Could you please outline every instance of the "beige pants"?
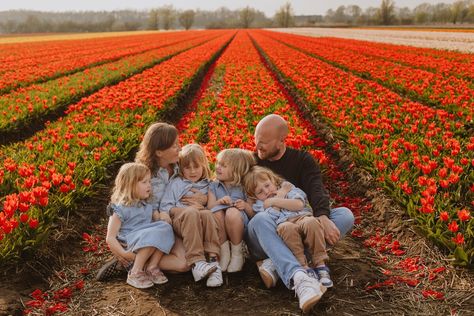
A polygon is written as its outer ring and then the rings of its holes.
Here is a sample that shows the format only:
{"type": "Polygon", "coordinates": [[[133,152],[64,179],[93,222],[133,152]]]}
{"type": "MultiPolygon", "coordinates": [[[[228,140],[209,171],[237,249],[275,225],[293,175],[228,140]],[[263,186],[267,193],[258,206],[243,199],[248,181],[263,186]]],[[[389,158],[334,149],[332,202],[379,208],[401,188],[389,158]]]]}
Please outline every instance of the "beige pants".
{"type": "Polygon", "coordinates": [[[309,251],[313,265],[324,263],[328,258],[326,251],[326,245],[323,228],[319,219],[311,215],[303,215],[291,218],[284,222],[278,225],[277,230],[278,234],[293,253],[299,262],[303,267],[307,267],[308,263],[304,251],[305,247],[309,251]]]}
{"type": "Polygon", "coordinates": [[[196,262],[206,260],[205,253],[214,253],[218,255],[220,249],[217,224],[210,210],[198,210],[192,207],[188,207],[177,211],[173,211],[171,215],[173,228],[176,234],[182,238],[185,251],[185,256],[187,264],[190,266],[196,262]]]}

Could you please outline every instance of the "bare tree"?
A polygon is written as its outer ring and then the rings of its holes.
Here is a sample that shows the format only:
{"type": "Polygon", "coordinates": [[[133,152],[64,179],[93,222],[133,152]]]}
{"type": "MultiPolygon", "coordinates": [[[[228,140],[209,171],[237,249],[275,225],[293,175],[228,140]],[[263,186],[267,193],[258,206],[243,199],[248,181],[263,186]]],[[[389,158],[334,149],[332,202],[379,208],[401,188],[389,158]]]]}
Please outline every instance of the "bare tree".
{"type": "Polygon", "coordinates": [[[149,12],[148,25],[148,29],[153,30],[158,30],[159,28],[159,15],[158,10],[154,9],[153,9],[149,12]]]}
{"type": "Polygon", "coordinates": [[[167,6],[163,6],[158,9],[161,20],[162,21],[163,29],[168,30],[172,28],[173,26],[176,14],[176,11],[172,5],[165,5],[167,6]]]}
{"type": "Polygon", "coordinates": [[[393,0],[382,0],[382,2],[379,11],[380,20],[383,25],[390,25],[394,18],[393,12],[394,14],[395,5],[393,0]]]}
{"type": "Polygon", "coordinates": [[[288,1],[285,5],[281,6],[279,10],[276,12],[275,17],[276,24],[281,27],[287,28],[288,27],[292,26],[294,23],[294,17],[293,10],[290,3],[288,1]]]}
{"type": "Polygon", "coordinates": [[[194,10],[187,10],[178,15],[180,16],[178,18],[180,24],[187,30],[189,30],[192,26],[194,22],[195,13],[194,10]]]}
{"type": "Polygon", "coordinates": [[[240,11],[240,23],[242,28],[249,28],[253,21],[254,21],[256,14],[256,13],[255,9],[251,8],[248,5],[247,7],[241,10],[240,11]]]}

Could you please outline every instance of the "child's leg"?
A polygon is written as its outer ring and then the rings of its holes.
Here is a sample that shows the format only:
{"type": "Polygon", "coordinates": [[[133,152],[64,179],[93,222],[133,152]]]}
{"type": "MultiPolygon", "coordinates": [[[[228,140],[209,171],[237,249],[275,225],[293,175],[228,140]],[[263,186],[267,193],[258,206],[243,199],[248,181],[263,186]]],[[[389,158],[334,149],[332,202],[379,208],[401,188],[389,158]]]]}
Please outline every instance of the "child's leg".
{"type": "Polygon", "coordinates": [[[170,272],[175,272],[180,273],[189,271],[190,269],[186,262],[185,251],[182,239],[179,237],[175,236],[175,243],[169,254],[163,256],[159,263],[160,269],[170,272]]]}
{"type": "Polygon", "coordinates": [[[243,245],[244,223],[241,213],[242,212],[235,208],[230,208],[226,210],[225,220],[225,224],[227,233],[231,242],[230,249],[231,255],[229,264],[226,270],[231,273],[241,271],[245,260],[243,252],[243,245]]]}
{"type": "Polygon", "coordinates": [[[139,249],[136,254],[134,263],[132,267],[131,272],[133,274],[135,274],[139,272],[143,272],[145,264],[148,260],[155,250],[155,248],[151,247],[145,247],[140,249],[139,249]]]}
{"type": "Polygon", "coordinates": [[[244,224],[241,213],[237,208],[227,208],[225,215],[225,230],[232,244],[236,245],[241,243],[243,239],[244,229],[244,224]]]}
{"type": "Polygon", "coordinates": [[[210,257],[217,257],[219,253],[220,249],[219,237],[218,232],[218,226],[215,218],[210,210],[200,210],[199,213],[201,220],[203,232],[204,239],[203,240],[204,251],[209,254],[210,257]]]}
{"type": "Polygon", "coordinates": [[[221,211],[219,211],[212,213],[216,221],[218,233],[219,240],[219,244],[222,245],[226,240],[227,242],[227,236],[225,226],[225,213],[222,209],[221,211]]]}
{"type": "Polygon", "coordinates": [[[301,236],[304,236],[304,243],[310,253],[312,261],[314,267],[325,265],[325,261],[329,258],[326,251],[326,244],[324,236],[324,230],[319,219],[315,217],[311,216],[304,216],[299,218],[296,222],[299,228],[301,236]]]}
{"type": "Polygon", "coordinates": [[[203,234],[200,215],[197,209],[189,206],[188,208],[182,209],[177,212],[173,212],[172,217],[172,225],[175,232],[182,237],[186,255],[186,261],[189,266],[199,261],[205,261],[205,258],[203,244],[203,234]]]}
{"type": "Polygon", "coordinates": [[[147,264],[147,270],[151,270],[155,268],[158,268],[159,263],[161,260],[164,254],[163,252],[158,249],[155,249],[155,250],[150,257],[147,264]]]}
{"type": "Polygon", "coordinates": [[[299,231],[298,225],[290,220],[286,222],[279,224],[277,228],[277,233],[296,257],[301,266],[307,268],[308,265],[304,251],[304,246],[302,238],[299,231]]]}

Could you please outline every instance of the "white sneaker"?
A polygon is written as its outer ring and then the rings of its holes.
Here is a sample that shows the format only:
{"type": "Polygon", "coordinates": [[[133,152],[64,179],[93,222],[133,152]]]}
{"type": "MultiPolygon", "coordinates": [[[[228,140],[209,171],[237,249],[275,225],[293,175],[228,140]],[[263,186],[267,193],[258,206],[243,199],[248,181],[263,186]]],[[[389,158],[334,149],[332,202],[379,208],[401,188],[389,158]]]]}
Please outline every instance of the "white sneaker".
{"type": "Polygon", "coordinates": [[[217,287],[222,286],[223,282],[222,270],[221,269],[217,262],[215,262],[210,264],[214,264],[217,268],[215,271],[210,274],[206,282],[206,286],[209,287],[217,287]]]}
{"type": "Polygon", "coordinates": [[[219,261],[219,265],[224,272],[227,271],[228,266],[230,261],[230,251],[229,242],[227,239],[220,247],[219,261]]]}
{"type": "Polygon", "coordinates": [[[279,277],[271,259],[269,258],[268,258],[264,260],[257,262],[259,272],[262,279],[266,287],[269,288],[276,286],[277,280],[278,282],[279,277]]]}
{"type": "Polygon", "coordinates": [[[227,272],[232,273],[241,271],[244,264],[245,260],[243,252],[243,241],[236,245],[230,243],[231,247],[231,255],[230,262],[227,268],[227,272]]]}
{"type": "Polygon", "coordinates": [[[293,288],[299,300],[299,307],[302,309],[303,313],[307,313],[320,299],[325,292],[326,288],[320,284],[320,282],[304,273],[304,277],[297,281],[295,279],[295,284],[293,288]]]}
{"type": "Polygon", "coordinates": [[[203,261],[199,261],[195,263],[193,268],[192,269],[192,273],[195,281],[197,282],[207,277],[215,271],[216,271],[217,267],[216,265],[203,261]]]}

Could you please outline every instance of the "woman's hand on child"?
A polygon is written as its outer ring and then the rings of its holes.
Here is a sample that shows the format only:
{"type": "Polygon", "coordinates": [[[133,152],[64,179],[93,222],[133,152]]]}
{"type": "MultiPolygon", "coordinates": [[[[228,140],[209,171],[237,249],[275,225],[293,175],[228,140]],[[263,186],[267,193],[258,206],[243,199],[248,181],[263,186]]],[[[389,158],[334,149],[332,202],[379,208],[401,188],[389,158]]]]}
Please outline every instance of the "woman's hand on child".
{"type": "Polygon", "coordinates": [[[197,204],[201,204],[199,205],[204,206],[207,204],[208,196],[197,189],[194,188],[190,190],[194,194],[184,196],[181,200],[181,202],[187,205],[191,206],[195,206],[197,204]]]}

